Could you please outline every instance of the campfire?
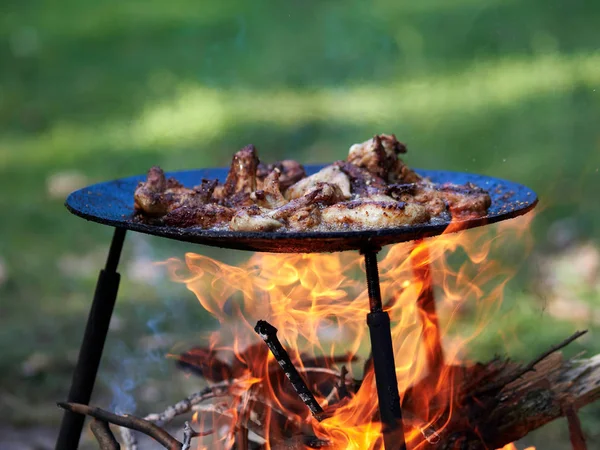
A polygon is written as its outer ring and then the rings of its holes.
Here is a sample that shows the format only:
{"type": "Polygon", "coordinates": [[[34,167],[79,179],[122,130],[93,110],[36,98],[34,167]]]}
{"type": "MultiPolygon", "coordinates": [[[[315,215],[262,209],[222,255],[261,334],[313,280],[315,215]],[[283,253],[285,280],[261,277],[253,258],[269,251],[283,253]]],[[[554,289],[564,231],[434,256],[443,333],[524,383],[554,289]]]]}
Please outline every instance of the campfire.
{"type": "MultiPolygon", "coordinates": [[[[516,238],[526,242],[531,215],[498,224],[491,235],[486,227],[468,231],[463,222],[450,223],[439,237],[396,243],[378,255],[380,248],[366,239],[358,252],[299,254],[254,253],[244,264],[233,266],[198,254],[187,253],[184,260],[172,259],[162,263],[175,282],[183,283],[220,325],[205,344],[171,356],[178,367],[204,380],[206,387],[171,406],[145,416],[121,415],[90,405],[70,394],[69,402],[58,404],[75,417],[92,416],[91,428],[102,450],[120,448],[114,434],[118,429],[123,447],[137,450],[139,433],[146,434],[168,449],[384,449],[515,449],[513,442],[551,421],[566,415],[574,450],[586,449],[576,410],[600,397],[600,358],[564,360],[558,351],[586,332],[580,330],[525,364],[497,357],[482,363],[469,358],[469,346],[501,312],[503,289],[515,272],[489,256],[516,238]],[[176,438],[165,427],[178,418],[186,423],[176,438]],[[466,307],[474,321],[467,327],[462,317],[466,307]]],[[[116,273],[116,262],[109,257],[112,271],[116,273]]],[[[116,241],[119,253],[124,234],[116,241]]]]}

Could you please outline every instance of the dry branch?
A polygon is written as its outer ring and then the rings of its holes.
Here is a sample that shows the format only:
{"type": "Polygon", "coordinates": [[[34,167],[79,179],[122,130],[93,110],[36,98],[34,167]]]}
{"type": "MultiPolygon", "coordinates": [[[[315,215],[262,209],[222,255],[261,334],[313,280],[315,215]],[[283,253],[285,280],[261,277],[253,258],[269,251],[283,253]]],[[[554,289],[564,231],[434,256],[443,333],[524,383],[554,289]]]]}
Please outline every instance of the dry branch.
{"type": "Polygon", "coordinates": [[[97,440],[101,450],[120,450],[120,446],[118,442],[115,438],[107,422],[94,418],[90,424],[90,428],[96,439],[97,440]]]}
{"type": "Polygon", "coordinates": [[[181,450],[182,444],[161,428],[149,421],[128,415],[121,416],[98,408],[86,405],[74,403],[67,403],[59,402],[58,406],[63,409],[80,414],[90,416],[100,420],[141,432],[152,438],[169,450],[181,450]]]}
{"type": "Polygon", "coordinates": [[[183,434],[184,434],[184,438],[182,446],[182,450],[190,450],[191,446],[191,440],[197,437],[206,436],[212,434],[213,432],[212,430],[203,432],[198,432],[193,429],[187,420],[184,425],[184,429],[183,434]]]}
{"type": "Polygon", "coordinates": [[[167,407],[163,412],[155,414],[150,414],[144,417],[145,420],[155,423],[156,425],[163,426],[172,421],[175,417],[191,411],[192,407],[207,400],[227,394],[231,386],[235,385],[238,380],[233,380],[231,381],[223,382],[210,386],[206,387],[200,391],[193,394],[171,406],[167,407]]]}

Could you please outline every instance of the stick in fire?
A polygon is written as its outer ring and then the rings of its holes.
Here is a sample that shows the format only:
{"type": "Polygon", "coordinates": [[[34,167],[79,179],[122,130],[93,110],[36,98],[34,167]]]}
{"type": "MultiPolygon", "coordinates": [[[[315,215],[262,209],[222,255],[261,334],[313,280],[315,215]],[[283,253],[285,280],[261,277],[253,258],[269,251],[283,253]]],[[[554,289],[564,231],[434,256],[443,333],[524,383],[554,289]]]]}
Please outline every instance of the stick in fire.
{"type": "Polygon", "coordinates": [[[300,398],[306,405],[317,420],[322,420],[324,411],[323,410],[293,364],[288,354],[277,337],[277,329],[267,321],[259,320],[254,329],[267,345],[283,370],[285,374],[292,384],[293,387],[298,394],[300,398]]]}
{"type": "Polygon", "coordinates": [[[120,446],[113,434],[107,422],[94,418],[90,424],[90,428],[96,439],[97,440],[101,450],[120,450],[120,446]]]}

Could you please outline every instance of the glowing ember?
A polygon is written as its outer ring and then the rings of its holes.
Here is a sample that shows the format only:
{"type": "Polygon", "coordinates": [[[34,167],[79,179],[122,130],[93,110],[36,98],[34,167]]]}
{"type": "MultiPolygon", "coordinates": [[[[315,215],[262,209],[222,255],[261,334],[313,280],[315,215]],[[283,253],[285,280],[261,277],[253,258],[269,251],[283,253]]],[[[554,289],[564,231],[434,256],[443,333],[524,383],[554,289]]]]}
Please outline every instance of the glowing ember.
{"type": "MultiPolygon", "coordinates": [[[[193,418],[201,427],[208,419],[224,447],[235,439],[236,423],[250,419],[265,429],[266,449],[291,429],[302,430],[331,443],[334,449],[373,449],[381,447],[381,425],[376,419],[378,412],[377,394],[372,366],[363,373],[363,365],[370,348],[366,317],[369,307],[361,257],[357,252],[334,254],[255,254],[240,266],[234,267],[200,255],[187,253],[184,261],[170,259],[165,263],[175,281],[183,283],[196,295],[202,306],[220,322],[220,328],[211,334],[208,355],[214,363],[202,368],[203,375],[210,380],[229,378],[237,380],[231,391],[231,401],[213,403],[193,418]],[[343,363],[347,365],[351,379],[363,379],[359,389],[347,399],[326,398],[310,385],[327,417],[319,423],[290,388],[289,382],[281,373],[276,361],[253,330],[260,319],[266,319],[278,329],[278,336],[302,375],[307,368],[303,364],[309,359],[321,361],[323,370],[334,369],[338,374],[343,363]],[[282,429],[274,415],[287,417],[289,429],[282,429]],[[230,365],[218,365],[228,357],[230,365]],[[334,355],[349,355],[341,360],[334,355]],[[232,372],[224,375],[223,367],[232,372]]],[[[525,236],[532,214],[491,228],[453,232],[419,243],[396,245],[380,256],[380,279],[384,307],[391,316],[397,378],[402,398],[411,387],[412,409],[404,411],[405,438],[409,448],[419,448],[428,441],[433,443],[438,440],[454,409],[454,373],[448,366],[465,362],[467,346],[499,312],[504,287],[517,270],[504,267],[494,256],[512,242],[529,243],[525,236]],[[441,327],[432,312],[418,307],[421,294],[428,288],[427,265],[436,290],[437,307],[441,327]],[[436,362],[432,352],[441,336],[444,344],[445,364],[429,369],[436,362]],[[469,327],[456,327],[464,313],[463,306],[475,318],[469,327]]],[[[505,450],[517,448],[506,445],[505,450]]]]}

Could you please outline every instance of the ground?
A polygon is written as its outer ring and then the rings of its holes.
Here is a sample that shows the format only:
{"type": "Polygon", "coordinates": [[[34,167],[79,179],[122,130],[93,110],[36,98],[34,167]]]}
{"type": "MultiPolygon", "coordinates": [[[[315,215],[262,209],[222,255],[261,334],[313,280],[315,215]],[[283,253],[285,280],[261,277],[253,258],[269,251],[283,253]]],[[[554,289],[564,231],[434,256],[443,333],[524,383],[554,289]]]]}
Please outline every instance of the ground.
{"type": "MultiPolygon", "coordinates": [[[[111,231],[68,215],[62,203],[70,190],[96,181],[140,173],[154,164],[171,169],[226,165],[233,150],[253,142],[265,160],[293,157],[303,162],[324,162],[344,157],[349,145],[379,132],[393,132],[408,145],[407,163],[416,167],[478,172],[523,182],[539,193],[541,203],[531,229],[533,249],[509,288],[504,307],[512,312],[511,323],[515,337],[506,348],[500,322],[474,344],[478,356],[507,351],[514,359],[526,359],[584,326],[593,333],[570,351],[600,352],[597,341],[600,301],[595,255],[600,241],[600,133],[600,35],[596,32],[600,7],[584,0],[398,1],[217,2],[163,1],[65,0],[59,6],[51,2],[7,0],[0,6],[0,205],[2,209],[0,253],[0,408],[6,427],[55,427],[61,416],[52,403],[65,397],[97,274],[105,257],[111,231]]],[[[122,265],[123,282],[96,394],[103,401],[160,403],[181,393],[168,380],[176,375],[163,353],[193,341],[209,320],[186,290],[155,272],[151,263],[192,250],[230,261],[241,260],[245,255],[177,244],[137,235],[128,238],[122,265]],[[133,379],[124,389],[123,378],[133,379]]],[[[565,426],[560,424],[530,438],[541,448],[564,448],[565,426]]],[[[592,439],[597,439],[598,407],[584,411],[584,423],[592,439]]]]}

